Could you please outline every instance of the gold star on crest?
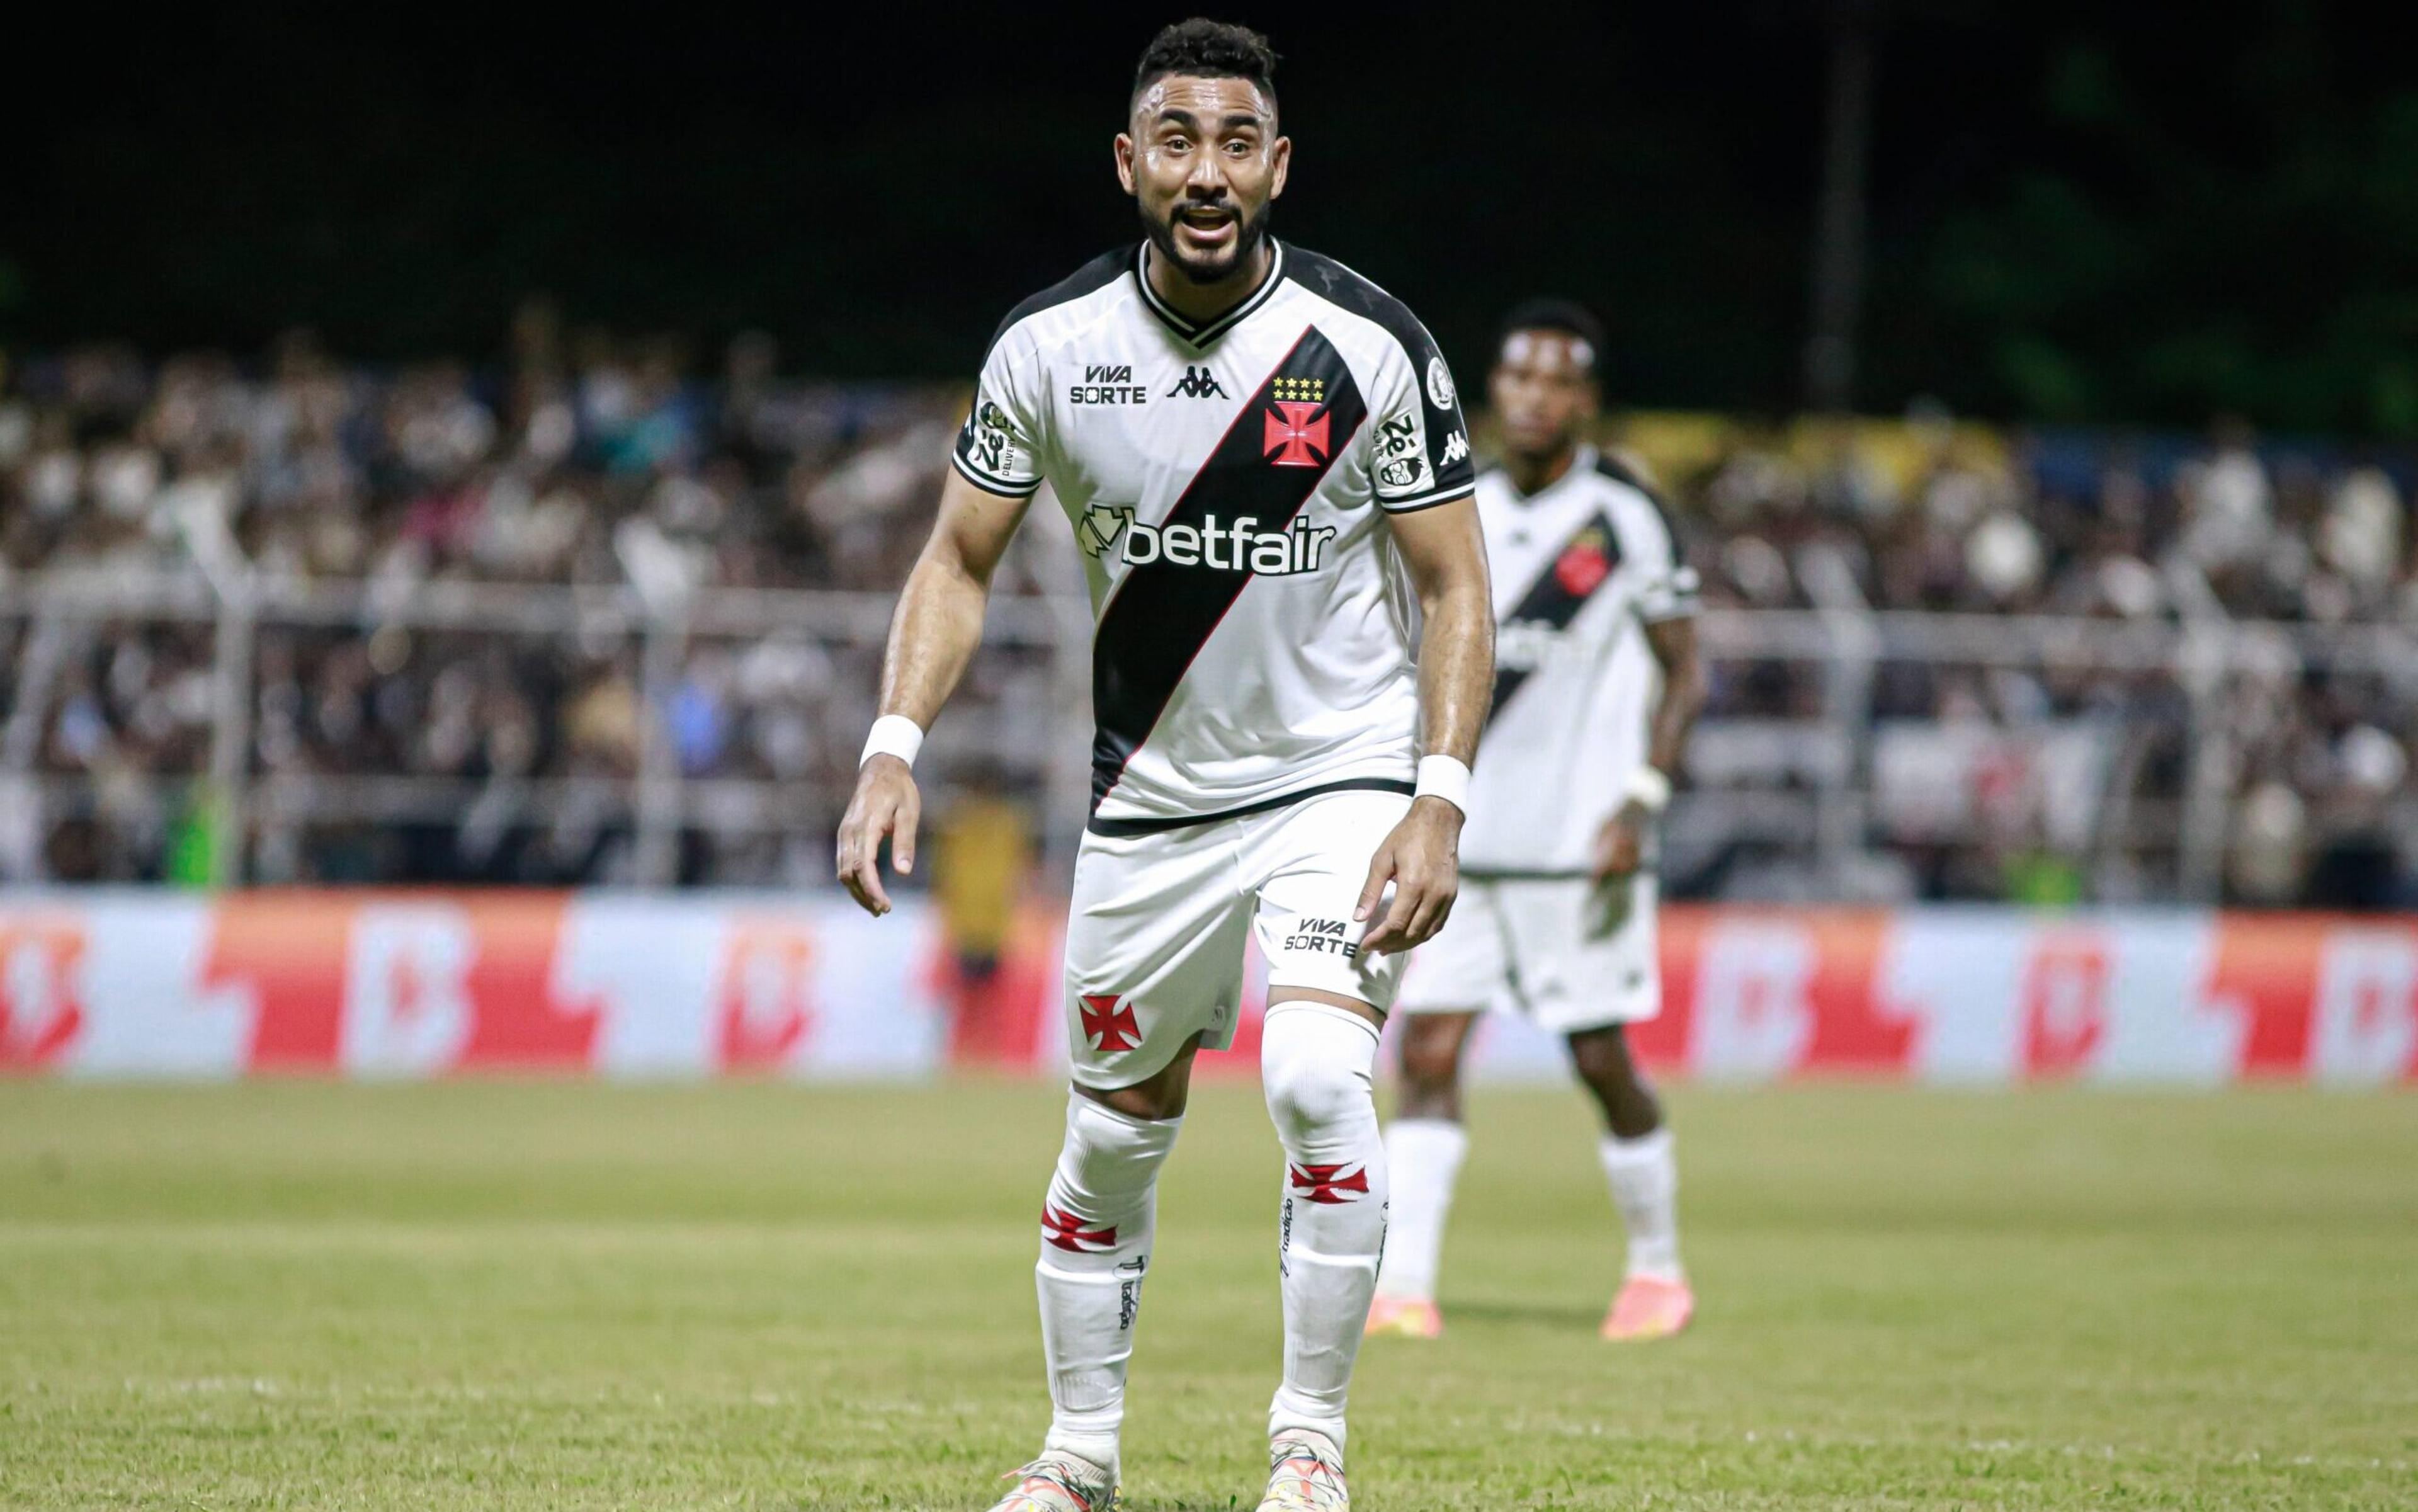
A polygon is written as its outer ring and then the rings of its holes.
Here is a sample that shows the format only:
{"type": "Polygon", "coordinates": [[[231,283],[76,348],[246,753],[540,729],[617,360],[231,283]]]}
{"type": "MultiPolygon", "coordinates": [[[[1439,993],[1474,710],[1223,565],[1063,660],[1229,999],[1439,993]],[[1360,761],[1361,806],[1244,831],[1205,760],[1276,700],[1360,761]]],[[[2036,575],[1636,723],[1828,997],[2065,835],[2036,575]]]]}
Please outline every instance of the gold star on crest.
{"type": "Polygon", "coordinates": [[[1324,379],[1317,377],[1300,377],[1278,375],[1272,380],[1273,398],[1278,400],[1322,403],[1324,397],[1324,379]]]}

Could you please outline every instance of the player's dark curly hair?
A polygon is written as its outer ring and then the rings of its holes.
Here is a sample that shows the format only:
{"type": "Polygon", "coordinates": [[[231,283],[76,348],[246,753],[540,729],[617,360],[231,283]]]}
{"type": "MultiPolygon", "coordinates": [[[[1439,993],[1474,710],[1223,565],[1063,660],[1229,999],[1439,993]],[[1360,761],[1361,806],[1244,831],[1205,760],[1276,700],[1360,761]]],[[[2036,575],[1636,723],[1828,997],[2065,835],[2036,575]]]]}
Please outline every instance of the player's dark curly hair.
{"type": "Polygon", "coordinates": [[[1197,17],[1165,26],[1148,45],[1138,63],[1132,93],[1137,96],[1155,80],[1171,74],[1212,77],[1237,77],[1252,82],[1272,104],[1276,98],[1273,81],[1278,56],[1266,37],[1246,26],[1197,17]]]}
{"type": "Polygon", "coordinates": [[[1605,354],[1606,341],[1603,326],[1590,311],[1572,300],[1545,298],[1526,300],[1514,307],[1504,318],[1497,328],[1494,349],[1498,354],[1513,333],[1524,330],[1552,330],[1573,335],[1586,343],[1593,356],[1593,365],[1599,370],[1605,354]]]}

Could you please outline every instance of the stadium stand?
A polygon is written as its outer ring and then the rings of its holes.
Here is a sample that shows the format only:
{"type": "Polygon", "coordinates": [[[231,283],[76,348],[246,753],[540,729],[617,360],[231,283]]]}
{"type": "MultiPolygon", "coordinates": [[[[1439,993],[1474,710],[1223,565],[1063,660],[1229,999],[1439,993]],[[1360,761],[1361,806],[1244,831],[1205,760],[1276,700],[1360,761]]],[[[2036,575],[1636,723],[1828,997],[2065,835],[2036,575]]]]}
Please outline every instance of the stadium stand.
{"type": "MultiPolygon", "coordinates": [[[[503,359],[376,368],[341,360],[298,332],[257,363],[92,345],[0,366],[0,874],[23,881],[239,876],[253,880],[795,882],[825,877],[827,837],[866,716],[881,618],[922,538],[962,392],[785,380],[769,339],[740,337],[705,379],[679,343],[569,331],[534,303],[514,322],[503,359]],[[230,734],[223,652],[230,603],[242,604],[241,728],[230,734]]],[[[1695,798],[1674,816],[1668,865],[1679,892],[1746,897],[2157,899],[2366,907],[2410,902],[2418,841],[2407,757],[2418,731],[2418,556],[2409,531],[2411,458],[2262,441],[2233,422],[2198,435],[2000,432],[1921,410],[1901,419],[1759,425],[1713,416],[1628,414],[1607,435],[1661,480],[1706,584],[1716,695],[1693,756],[1695,798]]],[[[1046,612],[1080,586],[1048,526],[1025,533],[1002,588],[1030,610],[979,663],[953,748],[1063,819],[1066,731],[1081,726],[1080,622],[1046,612]]]]}

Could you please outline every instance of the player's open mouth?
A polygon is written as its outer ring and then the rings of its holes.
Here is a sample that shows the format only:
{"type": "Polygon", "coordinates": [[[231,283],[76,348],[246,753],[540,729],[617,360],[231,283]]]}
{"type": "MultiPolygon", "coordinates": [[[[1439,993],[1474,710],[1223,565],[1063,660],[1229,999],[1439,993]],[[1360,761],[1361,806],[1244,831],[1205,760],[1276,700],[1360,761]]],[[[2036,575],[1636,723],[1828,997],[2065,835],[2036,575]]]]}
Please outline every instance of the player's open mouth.
{"type": "Polygon", "coordinates": [[[1232,238],[1237,219],[1230,210],[1195,207],[1180,211],[1174,219],[1180,240],[1190,247],[1205,251],[1213,251],[1226,246],[1232,238]]]}

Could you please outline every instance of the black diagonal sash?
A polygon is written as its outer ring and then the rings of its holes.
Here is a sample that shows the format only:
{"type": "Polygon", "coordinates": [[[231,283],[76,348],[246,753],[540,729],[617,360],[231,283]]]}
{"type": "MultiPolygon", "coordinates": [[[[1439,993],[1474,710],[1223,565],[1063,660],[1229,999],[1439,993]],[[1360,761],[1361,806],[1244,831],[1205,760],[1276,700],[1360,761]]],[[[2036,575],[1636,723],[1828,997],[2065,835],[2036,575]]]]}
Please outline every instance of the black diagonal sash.
{"type": "MultiPolygon", "coordinates": [[[[1599,512],[1567,538],[1504,621],[1541,623],[1556,631],[1565,629],[1611,578],[1621,558],[1618,537],[1607,514],[1599,512]]],[[[1531,674],[1533,667],[1497,666],[1488,721],[1490,725],[1531,674]]]]}
{"type": "MultiPolygon", "coordinates": [[[[1199,526],[1213,512],[1226,522],[1255,516],[1260,530],[1282,530],[1300,512],[1338,455],[1352,443],[1366,416],[1366,405],[1340,353],[1314,328],[1308,328],[1252,394],[1160,524],[1199,526]],[[1315,443],[1322,424],[1324,448],[1315,443]]],[[[1171,565],[1163,558],[1129,569],[1098,622],[1094,651],[1094,739],[1093,801],[1094,812],[1153,729],[1184,675],[1250,579],[1250,572],[1171,565]]]]}

